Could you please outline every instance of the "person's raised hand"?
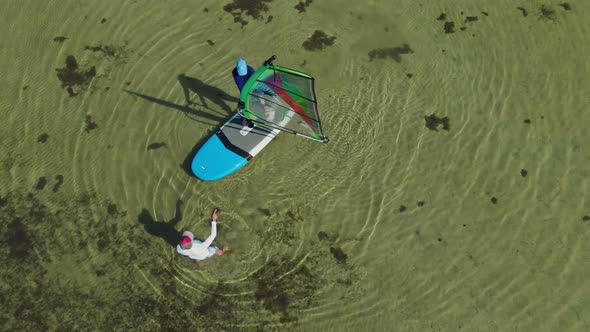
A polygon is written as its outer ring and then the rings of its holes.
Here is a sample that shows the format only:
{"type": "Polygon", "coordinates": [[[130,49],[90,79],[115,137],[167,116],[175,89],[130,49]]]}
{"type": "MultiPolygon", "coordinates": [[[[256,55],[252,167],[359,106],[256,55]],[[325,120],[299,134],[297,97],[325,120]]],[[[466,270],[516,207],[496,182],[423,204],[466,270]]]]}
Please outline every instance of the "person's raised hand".
{"type": "Polygon", "coordinates": [[[217,221],[218,216],[217,212],[218,210],[219,209],[215,208],[212,213],[211,218],[213,221],[217,221]]]}

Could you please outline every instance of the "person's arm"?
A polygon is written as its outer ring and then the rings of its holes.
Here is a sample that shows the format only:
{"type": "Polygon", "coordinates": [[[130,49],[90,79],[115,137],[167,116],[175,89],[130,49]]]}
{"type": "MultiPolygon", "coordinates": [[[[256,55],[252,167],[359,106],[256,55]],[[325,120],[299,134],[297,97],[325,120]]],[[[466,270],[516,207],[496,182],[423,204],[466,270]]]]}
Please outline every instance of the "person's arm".
{"type": "Polygon", "coordinates": [[[217,230],[216,225],[217,217],[218,219],[217,213],[217,209],[214,209],[214,210],[211,217],[211,233],[207,239],[203,242],[203,246],[209,247],[212,243],[216,236],[217,230]]]}

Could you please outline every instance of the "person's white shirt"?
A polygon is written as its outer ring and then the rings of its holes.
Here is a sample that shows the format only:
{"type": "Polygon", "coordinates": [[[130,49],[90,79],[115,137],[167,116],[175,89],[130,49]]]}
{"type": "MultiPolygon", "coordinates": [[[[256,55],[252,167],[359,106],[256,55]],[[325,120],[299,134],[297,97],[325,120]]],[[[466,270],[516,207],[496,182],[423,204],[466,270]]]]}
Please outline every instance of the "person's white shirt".
{"type": "Polygon", "coordinates": [[[191,232],[187,231],[183,232],[183,236],[189,236],[192,240],[192,247],[189,249],[183,249],[179,243],[177,246],[177,252],[181,254],[189,257],[193,259],[202,260],[206,259],[214,255],[217,249],[216,247],[211,246],[212,243],[216,236],[217,229],[216,228],[216,221],[212,220],[211,223],[211,233],[207,239],[203,242],[196,240],[191,232]]]}

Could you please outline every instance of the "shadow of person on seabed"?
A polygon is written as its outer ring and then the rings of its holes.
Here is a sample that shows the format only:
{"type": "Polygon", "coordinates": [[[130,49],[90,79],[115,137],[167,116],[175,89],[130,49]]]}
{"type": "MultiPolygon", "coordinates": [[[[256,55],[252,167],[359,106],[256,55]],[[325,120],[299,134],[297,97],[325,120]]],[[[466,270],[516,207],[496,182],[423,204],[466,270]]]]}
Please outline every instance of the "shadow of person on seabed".
{"type": "Polygon", "coordinates": [[[229,114],[232,114],[240,99],[226,94],[223,90],[207,84],[193,77],[188,77],[183,73],[177,76],[179,81],[183,89],[187,106],[196,105],[201,106],[207,109],[211,109],[207,104],[206,98],[207,99],[217,105],[229,114]],[[190,99],[190,91],[198,95],[199,98],[202,105],[197,104],[190,99]],[[228,103],[234,104],[230,107],[228,103]]]}
{"type": "Polygon", "coordinates": [[[142,209],[141,213],[138,216],[139,222],[144,225],[144,229],[151,235],[160,237],[170,244],[175,249],[180,240],[182,233],[175,229],[176,224],[182,220],[182,214],[181,210],[184,203],[179,199],[176,204],[176,209],[174,218],[167,222],[165,221],[155,221],[147,209],[142,209]]]}

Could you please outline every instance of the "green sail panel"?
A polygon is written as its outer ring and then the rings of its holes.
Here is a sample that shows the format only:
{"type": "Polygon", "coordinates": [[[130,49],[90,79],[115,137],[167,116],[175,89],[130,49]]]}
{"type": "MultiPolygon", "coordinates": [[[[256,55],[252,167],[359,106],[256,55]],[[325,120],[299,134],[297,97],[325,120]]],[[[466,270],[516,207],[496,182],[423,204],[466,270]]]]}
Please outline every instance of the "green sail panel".
{"type": "Polygon", "coordinates": [[[314,88],[314,79],[309,75],[298,71],[272,64],[268,64],[260,67],[247,82],[242,90],[240,97],[242,104],[241,112],[243,116],[257,123],[296,134],[319,140],[326,139],[321,127],[314,88]]]}

